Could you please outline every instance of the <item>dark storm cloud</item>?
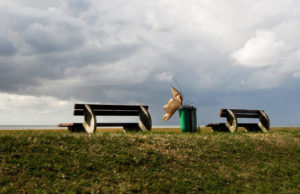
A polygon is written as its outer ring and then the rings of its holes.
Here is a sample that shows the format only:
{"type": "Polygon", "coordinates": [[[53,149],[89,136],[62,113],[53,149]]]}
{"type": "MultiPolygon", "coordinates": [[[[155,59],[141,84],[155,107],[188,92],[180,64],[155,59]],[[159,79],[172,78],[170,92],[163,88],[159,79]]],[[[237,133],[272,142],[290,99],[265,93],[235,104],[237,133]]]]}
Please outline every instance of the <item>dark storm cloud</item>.
{"type": "Polygon", "coordinates": [[[31,24],[24,33],[24,41],[28,44],[34,49],[32,52],[37,53],[48,53],[66,51],[72,49],[76,49],[76,48],[84,43],[84,37],[79,30],[69,29],[65,28],[65,26],[45,26],[37,24],[31,24]]]}
{"type": "Polygon", "coordinates": [[[13,42],[8,39],[8,37],[6,37],[0,33],[0,56],[10,56],[15,54],[17,50],[14,45],[13,42]]]}
{"type": "MultiPolygon", "coordinates": [[[[33,0],[20,3],[16,0],[9,3],[0,3],[0,21],[2,25],[0,32],[0,97],[6,98],[14,92],[13,99],[17,100],[24,95],[30,95],[34,97],[23,97],[30,103],[39,99],[48,104],[65,103],[61,99],[66,100],[69,105],[76,101],[111,103],[136,103],[149,104],[154,124],[161,124],[162,107],[171,96],[170,85],[177,87],[176,81],[183,90],[185,103],[198,107],[199,124],[216,121],[219,107],[252,108],[259,108],[273,111],[269,114],[277,120],[273,123],[297,123],[295,117],[286,112],[284,120],[280,120],[279,114],[275,113],[278,109],[287,112],[285,108],[279,104],[282,97],[289,99],[291,104],[300,104],[291,95],[298,95],[300,75],[300,48],[298,32],[300,16],[296,9],[298,3],[294,1],[270,0],[257,1],[221,2],[203,0],[184,3],[180,1],[107,1],[82,1],[78,0],[50,1],[45,0],[43,4],[33,0]],[[43,95],[53,97],[43,99],[43,95]],[[272,4],[272,11],[267,10],[272,4]],[[3,91],[10,93],[2,95],[3,91]],[[283,91],[286,95],[280,95],[283,91]]],[[[177,124],[177,115],[167,124],[177,124]]],[[[291,114],[296,114],[297,109],[289,105],[291,114]]],[[[37,108],[43,105],[37,104],[37,108]]]]}
{"type": "MultiPolygon", "coordinates": [[[[83,67],[89,64],[97,64],[96,66],[100,67],[107,63],[112,63],[119,60],[125,56],[131,56],[138,47],[134,45],[123,45],[123,46],[108,48],[106,50],[98,49],[89,49],[83,52],[62,54],[60,53],[53,53],[35,56],[34,61],[23,56],[23,60],[19,59],[17,63],[10,60],[0,62],[0,87],[1,91],[22,91],[28,94],[39,94],[39,92],[34,93],[36,87],[41,87],[44,94],[51,95],[55,92],[59,97],[67,98],[78,95],[78,90],[82,90],[82,85],[86,85],[85,82],[89,82],[88,72],[82,75],[82,72],[75,70],[78,68],[83,67]],[[77,75],[83,76],[83,79],[78,87],[74,86],[65,85],[63,80],[73,76],[79,76],[77,75]],[[62,80],[59,86],[55,84],[54,88],[50,87],[48,83],[44,85],[44,82],[51,82],[51,80],[62,80]],[[77,74],[68,74],[71,68],[77,74]],[[74,91],[65,87],[72,87],[74,91]]],[[[97,86],[101,85],[110,84],[111,80],[106,80],[105,82],[92,84],[97,86]]],[[[109,72],[100,72],[95,76],[103,77],[109,72]]],[[[87,92],[88,96],[91,96],[91,92],[87,92]]],[[[92,97],[97,97],[97,94],[93,94],[92,97]]],[[[85,97],[80,99],[86,99],[85,97]]],[[[92,99],[96,101],[96,98],[92,99]]]]}
{"type": "Polygon", "coordinates": [[[37,9],[25,7],[13,6],[9,6],[4,4],[0,6],[0,16],[1,16],[0,20],[2,23],[3,27],[5,26],[7,31],[8,30],[13,30],[18,33],[20,33],[27,29],[28,26],[32,24],[42,24],[44,25],[48,23],[47,13],[41,11],[37,9]]]}
{"type": "Polygon", "coordinates": [[[83,1],[81,0],[66,0],[65,3],[65,4],[67,8],[71,13],[73,15],[77,16],[81,14],[82,12],[86,11],[92,6],[90,1],[88,0],[83,1]]]}

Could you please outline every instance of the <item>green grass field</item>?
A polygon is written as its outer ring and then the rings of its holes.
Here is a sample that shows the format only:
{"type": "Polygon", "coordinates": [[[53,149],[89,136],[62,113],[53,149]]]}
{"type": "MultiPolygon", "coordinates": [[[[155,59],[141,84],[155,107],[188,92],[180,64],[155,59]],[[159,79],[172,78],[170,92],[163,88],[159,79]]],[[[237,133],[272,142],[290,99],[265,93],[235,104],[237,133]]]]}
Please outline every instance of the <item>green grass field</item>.
{"type": "Polygon", "coordinates": [[[54,192],[93,192],[116,193],[133,193],[137,192],[150,193],[197,193],[201,192],[212,193],[300,193],[300,128],[272,128],[269,133],[246,133],[241,130],[233,134],[229,133],[213,132],[206,128],[201,128],[200,132],[193,134],[181,134],[178,129],[155,129],[150,133],[135,133],[125,134],[118,130],[100,130],[95,134],[74,134],[63,131],[0,131],[0,193],[23,192],[43,193],[54,192]]]}

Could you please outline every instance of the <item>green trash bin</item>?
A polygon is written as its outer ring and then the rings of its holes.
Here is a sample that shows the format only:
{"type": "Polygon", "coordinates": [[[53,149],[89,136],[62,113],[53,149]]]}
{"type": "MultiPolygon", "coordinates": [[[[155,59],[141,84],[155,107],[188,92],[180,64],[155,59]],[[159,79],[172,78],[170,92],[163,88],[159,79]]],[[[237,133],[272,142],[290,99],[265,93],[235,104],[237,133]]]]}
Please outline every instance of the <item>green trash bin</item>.
{"type": "Polygon", "coordinates": [[[197,119],[196,108],[192,106],[182,106],[179,108],[179,112],[180,126],[182,132],[196,132],[197,130],[197,119]]]}

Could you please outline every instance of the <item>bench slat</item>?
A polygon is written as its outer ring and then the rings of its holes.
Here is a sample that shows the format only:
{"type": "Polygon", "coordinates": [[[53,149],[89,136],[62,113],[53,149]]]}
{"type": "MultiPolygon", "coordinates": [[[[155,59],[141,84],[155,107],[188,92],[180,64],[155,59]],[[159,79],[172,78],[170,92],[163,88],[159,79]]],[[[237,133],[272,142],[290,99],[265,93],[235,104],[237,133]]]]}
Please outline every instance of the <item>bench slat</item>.
{"type": "Polygon", "coordinates": [[[69,127],[74,126],[74,123],[61,123],[56,126],[58,127],[69,127]]]}
{"type": "MultiPolygon", "coordinates": [[[[256,114],[242,113],[235,113],[233,114],[237,117],[235,118],[259,118],[260,116],[260,114],[256,114]]],[[[221,112],[220,117],[227,117],[227,113],[222,113],[221,112]]]]}
{"type": "Polygon", "coordinates": [[[137,123],[97,123],[97,126],[107,127],[120,126],[134,126],[139,124],[137,123]]]}
{"type": "MultiPolygon", "coordinates": [[[[148,106],[146,105],[112,105],[104,104],[106,105],[91,104],[87,104],[94,110],[101,109],[118,110],[140,110],[140,106],[142,106],[146,108],[147,110],[148,108],[148,106]]],[[[75,104],[74,107],[74,109],[82,109],[83,111],[84,107],[84,104],[75,104]]]]}
{"type": "Polygon", "coordinates": [[[239,123],[238,126],[241,127],[254,127],[259,125],[256,123],[239,123]]]}
{"type": "MultiPolygon", "coordinates": [[[[120,110],[122,111],[118,110],[95,110],[93,111],[95,115],[110,116],[138,116],[140,111],[134,110],[120,110]]],[[[82,110],[74,110],[73,115],[76,116],[80,116],[84,115],[84,111],[82,110]]]]}
{"type": "MultiPolygon", "coordinates": [[[[137,123],[97,123],[97,126],[107,127],[118,126],[134,126],[139,124],[137,123]]],[[[78,126],[78,125],[82,126],[82,123],[62,123],[56,126],[61,127],[67,127],[78,126]]]]}
{"type": "MultiPolygon", "coordinates": [[[[248,113],[255,114],[259,114],[259,110],[255,110],[241,109],[229,109],[234,113],[248,113]]],[[[226,113],[227,111],[227,109],[224,109],[224,108],[220,110],[220,114],[226,113]]]]}

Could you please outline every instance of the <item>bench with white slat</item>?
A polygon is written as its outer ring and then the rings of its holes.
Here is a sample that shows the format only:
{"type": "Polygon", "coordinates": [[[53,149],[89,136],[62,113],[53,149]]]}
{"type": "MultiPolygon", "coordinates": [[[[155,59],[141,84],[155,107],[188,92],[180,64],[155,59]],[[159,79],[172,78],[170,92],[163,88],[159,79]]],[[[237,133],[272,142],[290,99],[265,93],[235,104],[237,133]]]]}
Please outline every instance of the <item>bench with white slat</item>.
{"type": "Polygon", "coordinates": [[[270,128],[270,121],[267,115],[264,111],[265,110],[259,110],[239,109],[226,109],[222,108],[224,109],[220,109],[219,117],[224,117],[228,120],[227,121],[226,123],[218,123],[210,124],[206,125],[213,128],[213,130],[218,131],[226,131],[235,132],[237,129],[237,127],[243,127],[248,131],[258,131],[260,130],[264,132],[268,132],[270,128]],[[238,119],[236,118],[258,118],[260,122],[256,123],[238,123],[238,119]]]}
{"type": "Polygon", "coordinates": [[[97,127],[117,127],[122,126],[125,132],[130,131],[137,131],[148,130],[150,131],[152,127],[152,123],[150,114],[148,111],[148,105],[117,105],[95,104],[75,104],[73,114],[75,116],[84,116],[84,123],[62,123],[57,126],[60,127],[68,127],[69,132],[84,132],[91,133],[95,132],[97,127]],[[139,116],[140,120],[138,123],[122,122],[111,122],[109,123],[97,122],[96,116],[139,116]]]}

